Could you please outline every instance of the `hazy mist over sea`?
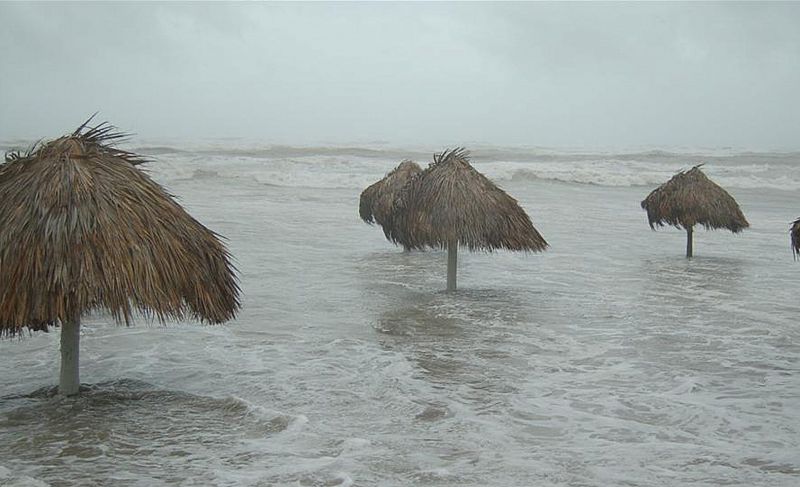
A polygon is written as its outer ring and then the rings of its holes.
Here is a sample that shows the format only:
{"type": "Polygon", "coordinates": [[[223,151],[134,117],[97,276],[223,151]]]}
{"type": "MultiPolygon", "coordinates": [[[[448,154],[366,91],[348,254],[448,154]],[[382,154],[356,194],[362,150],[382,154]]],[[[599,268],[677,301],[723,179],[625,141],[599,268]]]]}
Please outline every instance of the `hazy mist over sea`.
{"type": "Polygon", "coordinates": [[[400,145],[429,144],[436,147],[476,143],[573,148],[617,148],[732,147],[748,150],[799,150],[800,72],[800,7],[793,3],[747,2],[711,3],[452,3],[87,3],[77,4],[27,2],[0,4],[4,27],[0,33],[4,77],[0,77],[0,136],[5,137],[49,138],[72,128],[93,112],[142,137],[246,137],[269,143],[290,145],[388,142],[400,145]]]}

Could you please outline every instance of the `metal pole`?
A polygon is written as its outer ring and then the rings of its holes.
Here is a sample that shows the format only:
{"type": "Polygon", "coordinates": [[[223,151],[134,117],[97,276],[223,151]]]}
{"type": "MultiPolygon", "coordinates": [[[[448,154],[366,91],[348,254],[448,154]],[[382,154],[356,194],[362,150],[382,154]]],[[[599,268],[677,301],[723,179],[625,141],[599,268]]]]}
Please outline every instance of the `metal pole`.
{"type": "Polygon", "coordinates": [[[59,388],[59,394],[67,396],[78,394],[80,388],[79,369],[79,350],[80,328],[80,314],[75,314],[71,319],[62,323],[60,340],[61,350],[61,364],[59,388]]]}
{"type": "Polygon", "coordinates": [[[447,279],[447,291],[455,291],[457,286],[457,262],[458,240],[453,240],[448,243],[448,256],[447,279]]]}

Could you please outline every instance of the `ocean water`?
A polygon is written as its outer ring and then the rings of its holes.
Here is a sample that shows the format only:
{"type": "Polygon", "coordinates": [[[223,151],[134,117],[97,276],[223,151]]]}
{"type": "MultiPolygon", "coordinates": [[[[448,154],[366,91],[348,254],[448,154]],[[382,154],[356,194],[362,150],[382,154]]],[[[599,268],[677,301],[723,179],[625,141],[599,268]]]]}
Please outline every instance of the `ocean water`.
{"type": "Polygon", "coordinates": [[[0,485],[27,486],[275,486],[676,486],[695,485],[800,486],[800,306],[796,292],[800,266],[789,250],[788,225],[800,212],[800,154],[696,150],[623,153],[515,148],[473,147],[474,165],[520,201],[552,248],[541,254],[459,253],[459,292],[445,294],[446,255],[439,251],[405,253],[384,240],[381,230],[358,220],[358,194],[407,156],[425,164],[435,148],[337,147],[281,147],[208,140],[197,144],[135,144],[130,147],[154,158],[146,169],[201,222],[225,236],[240,271],[244,306],[237,320],[219,327],[177,322],[162,326],[140,320],[132,327],[116,326],[104,315],[85,316],[81,347],[82,396],[69,400],[52,395],[58,372],[58,330],[0,341],[0,485]],[[639,201],[674,172],[704,161],[706,173],[735,196],[752,226],[742,233],[696,231],[694,260],[684,259],[685,234],[677,229],[650,230],[639,201]]]}

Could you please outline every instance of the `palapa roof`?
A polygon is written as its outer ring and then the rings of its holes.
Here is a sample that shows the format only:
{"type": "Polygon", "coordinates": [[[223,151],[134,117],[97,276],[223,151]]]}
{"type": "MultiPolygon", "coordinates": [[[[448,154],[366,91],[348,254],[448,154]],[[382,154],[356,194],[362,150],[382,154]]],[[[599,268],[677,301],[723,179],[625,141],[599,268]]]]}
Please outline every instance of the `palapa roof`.
{"type": "Polygon", "coordinates": [[[383,227],[392,241],[413,249],[434,248],[446,248],[449,242],[454,240],[473,251],[501,249],[520,251],[542,251],[549,245],[534,227],[529,217],[514,199],[471,166],[468,153],[463,147],[434,156],[434,161],[424,171],[413,177],[403,189],[396,202],[397,210],[393,213],[391,222],[383,227]]]}
{"type": "Polygon", "coordinates": [[[134,310],[159,319],[191,317],[205,322],[218,323],[233,318],[240,305],[238,285],[230,255],[215,233],[207,229],[178,205],[168,193],[137,167],[145,159],[110,146],[123,136],[106,123],[88,129],[85,123],[72,134],[35,146],[29,152],[8,154],[0,170],[0,335],[12,335],[24,328],[41,329],[93,310],[108,310],[118,322],[129,322],[134,310]]]}
{"type": "Polygon", "coordinates": [[[791,245],[795,259],[797,259],[800,254],[800,218],[799,218],[793,222],[790,228],[791,245]]]}
{"type": "Polygon", "coordinates": [[[724,228],[736,233],[750,226],[733,197],[722,188],[710,180],[700,169],[701,164],[687,171],[680,172],[650,193],[641,203],[642,208],[647,211],[649,224],[654,230],[656,226],[669,225],[686,228],[700,224],[707,229],[717,229],[724,228]]]}
{"type": "Polygon", "coordinates": [[[394,203],[401,190],[412,177],[422,171],[419,165],[409,160],[404,160],[383,178],[365,189],[361,194],[359,209],[360,217],[369,224],[376,223],[382,226],[388,221],[390,215],[394,210],[394,203]]]}

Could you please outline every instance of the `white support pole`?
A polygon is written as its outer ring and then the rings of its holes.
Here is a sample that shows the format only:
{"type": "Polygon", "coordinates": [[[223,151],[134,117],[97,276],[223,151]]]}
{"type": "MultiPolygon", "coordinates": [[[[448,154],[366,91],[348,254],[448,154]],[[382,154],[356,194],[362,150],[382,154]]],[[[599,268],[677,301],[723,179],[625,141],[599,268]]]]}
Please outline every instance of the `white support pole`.
{"type": "Polygon", "coordinates": [[[458,240],[453,240],[448,243],[448,256],[447,279],[447,291],[455,291],[457,286],[457,264],[458,240]]]}
{"type": "Polygon", "coordinates": [[[76,313],[72,318],[62,323],[60,340],[61,348],[61,364],[59,388],[59,393],[65,396],[69,396],[77,394],[80,387],[79,370],[79,350],[80,328],[80,315],[76,313]]]}

